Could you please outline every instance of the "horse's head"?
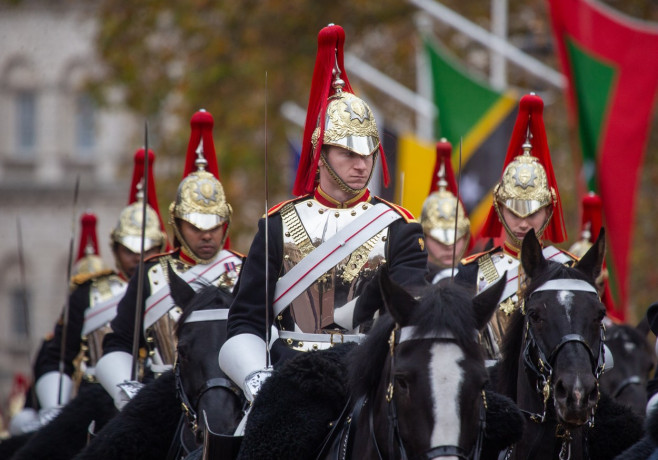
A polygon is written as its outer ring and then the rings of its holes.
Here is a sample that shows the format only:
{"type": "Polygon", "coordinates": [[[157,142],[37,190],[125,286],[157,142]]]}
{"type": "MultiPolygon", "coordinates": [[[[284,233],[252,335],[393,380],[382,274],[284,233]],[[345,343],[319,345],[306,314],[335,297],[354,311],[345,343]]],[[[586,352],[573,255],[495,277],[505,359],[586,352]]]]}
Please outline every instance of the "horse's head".
{"type": "MultiPolygon", "coordinates": [[[[540,244],[532,230],[524,238],[521,254],[521,261],[524,272],[530,280],[525,291],[522,311],[525,315],[524,322],[524,344],[521,357],[526,367],[526,373],[519,373],[519,381],[528,375],[531,380],[530,386],[538,392],[543,405],[543,414],[534,414],[536,418],[543,420],[548,406],[549,396],[553,395],[554,404],[557,421],[566,426],[581,426],[592,419],[599,397],[598,380],[603,368],[603,331],[602,320],[605,314],[605,309],[596,292],[595,280],[601,271],[604,254],[604,231],[602,228],[597,241],[573,268],[545,260],[540,244]]],[[[523,406],[526,401],[516,401],[523,406]]]]}
{"type": "Polygon", "coordinates": [[[169,267],[169,282],[172,297],[177,305],[184,309],[176,327],[177,343],[177,361],[175,367],[177,390],[189,422],[199,441],[202,430],[205,412],[209,428],[216,433],[233,433],[240,419],[242,407],[241,392],[219,368],[217,356],[220,348],[226,340],[226,319],[232,296],[227,290],[212,285],[206,286],[196,292],[169,267]]]}
{"type": "MultiPolygon", "coordinates": [[[[478,331],[486,325],[498,303],[505,281],[497,284],[473,299],[472,294],[456,285],[432,286],[417,299],[383,275],[381,281],[382,295],[389,313],[378,320],[367,341],[356,349],[350,370],[356,396],[367,395],[373,421],[371,427],[377,448],[385,458],[414,458],[421,455],[425,458],[446,457],[461,459],[480,448],[475,445],[482,442],[485,411],[484,387],[487,375],[478,340],[478,331]]],[[[373,452],[364,451],[364,458],[373,452]]]]}
{"type": "Polygon", "coordinates": [[[611,369],[606,371],[601,378],[601,391],[611,396],[619,402],[629,407],[639,415],[644,415],[646,409],[647,399],[646,386],[651,372],[655,366],[655,354],[646,337],[648,332],[648,323],[644,320],[636,328],[629,325],[613,325],[607,328],[605,343],[611,351],[614,358],[615,366],[611,369]]]}

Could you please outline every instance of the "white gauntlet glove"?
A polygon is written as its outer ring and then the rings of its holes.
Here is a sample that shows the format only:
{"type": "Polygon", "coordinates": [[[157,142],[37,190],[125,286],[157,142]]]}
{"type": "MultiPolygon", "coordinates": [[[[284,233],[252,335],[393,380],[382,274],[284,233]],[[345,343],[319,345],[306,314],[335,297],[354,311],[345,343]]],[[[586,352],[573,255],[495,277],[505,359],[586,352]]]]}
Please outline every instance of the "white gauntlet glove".
{"type": "Polygon", "coordinates": [[[249,374],[245,380],[243,385],[244,391],[245,396],[248,401],[253,402],[262,385],[272,374],[272,370],[267,369],[263,369],[258,371],[255,371],[249,374]]]}
{"type": "Polygon", "coordinates": [[[129,353],[118,351],[103,355],[96,365],[96,378],[98,381],[113,399],[116,408],[120,411],[130,399],[128,392],[120,387],[125,382],[130,382],[132,365],[132,357],[129,353]]]}

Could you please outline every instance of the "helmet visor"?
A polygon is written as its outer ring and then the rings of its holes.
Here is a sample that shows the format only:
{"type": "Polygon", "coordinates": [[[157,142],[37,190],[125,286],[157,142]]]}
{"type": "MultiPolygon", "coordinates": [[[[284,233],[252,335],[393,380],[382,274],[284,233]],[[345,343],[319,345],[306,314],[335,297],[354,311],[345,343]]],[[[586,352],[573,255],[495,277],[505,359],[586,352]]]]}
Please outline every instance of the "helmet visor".
{"type": "MultiPolygon", "coordinates": [[[[116,239],[116,242],[124,246],[131,251],[137,254],[141,253],[141,236],[126,235],[116,239]]],[[[144,250],[145,252],[162,245],[162,241],[146,237],[144,240],[144,250]]]]}
{"type": "Polygon", "coordinates": [[[208,214],[192,212],[179,215],[177,217],[193,225],[199,229],[205,231],[213,229],[216,227],[225,223],[226,219],[217,214],[208,214]]]}
{"type": "Polygon", "coordinates": [[[542,203],[541,201],[535,200],[506,199],[502,202],[503,206],[509,210],[518,217],[523,218],[527,217],[532,214],[536,212],[543,207],[547,206],[550,203],[542,203]]]}

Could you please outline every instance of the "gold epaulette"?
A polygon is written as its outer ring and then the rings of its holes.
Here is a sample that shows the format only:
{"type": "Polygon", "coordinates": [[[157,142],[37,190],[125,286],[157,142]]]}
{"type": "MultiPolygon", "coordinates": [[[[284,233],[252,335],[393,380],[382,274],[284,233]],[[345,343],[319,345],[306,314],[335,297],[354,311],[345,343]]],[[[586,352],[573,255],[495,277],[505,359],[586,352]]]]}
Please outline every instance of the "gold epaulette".
{"type": "Polygon", "coordinates": [[[462,265],[466,265],[474,262],[483,255],[490,254],[500,249],[499,247],[494,247],[487,251],[482,252],[470,255],[466,257],[461,259],[461,261],[460,261],[462,265]]]}
{"type": "Polygon", "coordinates": [[[246,257],[245,255],[239,252],[232,249],[227,249],[227,251],[231,252],[231,253],[240,258],[243,259],[246,257]]]}
{"type": "Polygon", "coordinates": [[[179,251],[180,248],[176,248],[172,250],[167,252],[166,252],[155,254],[146,258],[144,261],[147,262],[153,261],[158,258],[169,256],[179,251]]]}
{"type": "MultiPolygon", "coordinates": [[[[279,211],[280,211],[282,207],[289,203],[295,202],[309,197],[312,195],[308,194],[303,196],[284,201],[270,208],[267,213],[267,216],[271,216],[275,214],[279,211]]],[[[265,216],[266,215],[261,216],[264,218],[265,216]]]]}
{"type": "Polygon", "coordinates": [[[407,223],[417,222],[413,214],[402,206],[389,202],[379,197],[375,197],[380,201],[388,205],[404,218],[407,223]]]}
{"type": "Polygon", "coordinates": [[[91,273],[84,273],[72,276],[70,281],[72,285],[81,285],[90,280],[104,276],[106,276],[114,273],[114,270],[110,269],[103,270],[91,273]]]}

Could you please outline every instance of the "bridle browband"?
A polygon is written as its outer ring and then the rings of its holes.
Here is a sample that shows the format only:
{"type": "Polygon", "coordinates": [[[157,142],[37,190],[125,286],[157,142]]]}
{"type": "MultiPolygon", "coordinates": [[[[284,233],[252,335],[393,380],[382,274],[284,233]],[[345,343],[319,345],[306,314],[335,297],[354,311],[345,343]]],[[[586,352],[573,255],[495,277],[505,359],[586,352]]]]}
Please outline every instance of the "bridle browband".
{"type": "MultiPolygon", "coordinates": [[[[554,364],[558,355],[565,345],[572,343],[581,344],[587,351],[596,383],[598,396],[599,379],[605,367],[605,354],[604,349],[605,327],[601,322],[598,356],[594,354],[591,347],[583,336],[579,334],[565,334],[553,348],[547,356],[538,343],[529,321],[525,320],[525,327],[523,361],[525,366],[536,378],[536,390],[543,402],[543,409],[541,414],[521,409],[532,421],[541,424],[546,420],[549,396],[550,398],[554,364]],[[533,359],[533,353],[536,358],[536,363],[533,359]]],[[[587,281],[575,279],[554,279],[548,281],[526,295],[521,310],[523,315],[526,315],[525,305],[534,293],[544,291],[576,291],[592,293],[598,297],[598,293],[595,287],[587,281]]],[[[569,458],[571,454],[571,443],[572,439],[570,429],[559,422],[556,427],[556,436],[562,438],[562,445],[560,453],[560,459],[569,458]]],[[[587,424],[590,428],[594,425],[594,416],[598,402],[593,407],[587,424]]]]}
{"type": "MultiPolygon", "coordinates": [[[[192,402],[190,401],[185,391],[182,383],[180,367],[177,354],[173,369],[175,377],[176,391],[189,426],[195,436],[199,435],[198,425],[199,419],[196,409],[203,395],[208,391],[215,388],[223,388],[233,393],[240,399],[243,397],[241,390],[229,379],[221,377],[213,378],[208,380],[195,391],[192,402]]],[[[214,309],[194,311],[185,319],[184,323],[201,322],[227,320],[228,308],[224,309],[214,309]]]]}
{"type": "MultiPolygon", "coordinates": [[[[396,345],[413,340],[430,340],[441,343],[458,343],[455,339],[446,333],[431,333],[420,336],[416,334],[415,326],[408,326],[400,327],[396,325],[392,331],[389,340],[389,346],[391,359],[388,386],[386,392],[386,400],[388,404],[389,433],[388,438],[388,453],[393,454],[397,442],[401,460],[409,460],[399,430],[397,411],[394,397],[393,373],[395,361],[395,353],[396,345]]],[[[482,401],[480,409],[478,432],[476,443],[470,453],[466,452],[460,445],[445,445],[432,447],[425,452],[413,458],[418,460],[452,456],[464,460],[472,459],[479,460],[483,444],[486,425],[486,409],[487,403],[484,389],[481,389],[482,401]]],[[[380,449],[375,438],[372,411],[372,405],[370,405],[370,434],[378,454],[382,458],[380,449]]]]}

